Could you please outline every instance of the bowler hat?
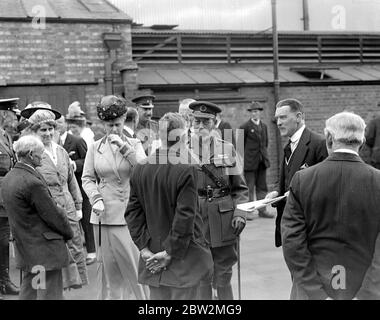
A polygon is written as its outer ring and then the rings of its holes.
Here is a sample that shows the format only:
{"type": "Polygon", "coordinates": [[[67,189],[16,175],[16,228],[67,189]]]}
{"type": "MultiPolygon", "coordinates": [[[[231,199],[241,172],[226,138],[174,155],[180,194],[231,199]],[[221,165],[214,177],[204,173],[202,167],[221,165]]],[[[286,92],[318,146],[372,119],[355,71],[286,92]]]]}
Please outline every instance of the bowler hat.
{"type": "Polygon", "coordinates": [[[254,110],[261,110],[262,112],[263,108],[260,102],[256,101],[252,101],[249,106],[248,109],[249,111],[254,110]]]}

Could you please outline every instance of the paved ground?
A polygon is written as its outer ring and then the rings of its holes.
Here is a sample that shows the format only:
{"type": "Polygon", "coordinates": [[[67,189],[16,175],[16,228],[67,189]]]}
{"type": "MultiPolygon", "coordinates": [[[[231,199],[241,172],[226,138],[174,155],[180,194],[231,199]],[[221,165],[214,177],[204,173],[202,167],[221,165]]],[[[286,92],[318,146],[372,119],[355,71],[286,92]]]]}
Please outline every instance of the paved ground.
{"type": "MultiPolygon", "coordinates": [[[[255,218],[253,221],[249,221],[241,236],[241,289],[242,299],[247,300],[269,300],[288,299],[291,285],[290,276],[282,255],[282,250],[274,247],[274,219],[255,218]]],[[[82,289],[65,292],[66,299],[73,300],[91,300],[96,299],[98,290],[96,281],[97,271],[97,264],[92,264],[89,268],[90,285],[82,289]]],[[[237,272],[237,267],[234,268],[233,285],[234,293],[236,300],[238,297],[237,272]]],[[[19,284],[19,273],[14,267],[12,262],[11,269],[11,276],[15,283],[19,284]]],[[[6,296],[7,299],[17,299],[17,297],[6,296]]]]}

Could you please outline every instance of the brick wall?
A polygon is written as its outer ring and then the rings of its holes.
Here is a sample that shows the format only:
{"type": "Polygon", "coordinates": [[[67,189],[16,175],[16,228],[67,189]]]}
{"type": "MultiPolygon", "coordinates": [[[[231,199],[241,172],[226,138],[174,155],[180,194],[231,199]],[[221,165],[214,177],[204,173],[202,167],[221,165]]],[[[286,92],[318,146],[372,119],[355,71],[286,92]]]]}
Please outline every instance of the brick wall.
{"type": "MultiPolygon", "coordinates": [[[[380,85],[340,85],[338,86],[315,86],[293,87],[282,87],[280,90],[280,99],[291,98],[295,98],[300,100],[304,104],[306,112],[306,124],[312,130],[323,135],[325,120],[334,114],[346,110],[353,111],[363,117],[367,123],[375,114],[380,112],[377,105],[380,101],[380,85]]],[[[268,171],[268,184],[272,186],[277,179],[278,167],[276,164],[277,152],[275,141],[276,127],[272,121],[273,117],[272,107],[274,102],[273,95],[273,89],[269,87],[262,87],[258,88],[242,88],[241,92],[242,96],[251,97],[264,98],[268,100],[264,104],[263,121],[268,125],[269,133],[269,154],[271,163],[271,167],[268,171]]],[[[232,104],[224,106],[223,117],[228,121],[236,128],[248,119],[247,113],[245,111],[245,105],[239,104],[232,104]]]]}
{"type": "Polygon", "coordinates": [[[123,39],[121,48],[117,50],[117,60],[113,67],[113,75],[115,87],[123,84],[119,70],[132,61],[131,40],[131,26],[127,24],[81,23],[46,23],[46,29],[33,29],[31,23],[25,22],[0,22],[0,84],[26,84],[57,83],[61,84],[68,83],[95,83],[87,87],[85,100],[86,108],[91,118],[96,118],[95,106],[105,91],[104,77],[105,73],[105,61],[108,57],[108,51],[103,43],[102,34],[106,32],[121,32],[123,39]]]}

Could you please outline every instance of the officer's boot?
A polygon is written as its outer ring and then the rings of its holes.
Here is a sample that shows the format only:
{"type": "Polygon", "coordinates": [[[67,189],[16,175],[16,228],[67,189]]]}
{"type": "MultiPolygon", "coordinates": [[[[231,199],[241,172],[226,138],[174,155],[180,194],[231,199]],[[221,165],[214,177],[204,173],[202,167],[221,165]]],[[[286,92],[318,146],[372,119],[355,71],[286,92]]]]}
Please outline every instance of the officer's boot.
{"type": "Polygon", "coordinates": [[[198,299],[201,300],[212,300],[212,288],[211,284],[207,285],[201,285],[198,290],[198,299]]]}
{"type": "Polygon", "coordinates": [[[230,284],[229,284],[225,286],[217,286],[217,291],[219,301],[220,300],[233,300],[233,293],[232,288],[230,284]]]}
{"type": "Polygon", "coordinates": [[[11,281],[9,277],[9,246],[1,246],[0,251],[0,292],[5,295],[17,295],[19,294],[19,290],[11,281]]]}

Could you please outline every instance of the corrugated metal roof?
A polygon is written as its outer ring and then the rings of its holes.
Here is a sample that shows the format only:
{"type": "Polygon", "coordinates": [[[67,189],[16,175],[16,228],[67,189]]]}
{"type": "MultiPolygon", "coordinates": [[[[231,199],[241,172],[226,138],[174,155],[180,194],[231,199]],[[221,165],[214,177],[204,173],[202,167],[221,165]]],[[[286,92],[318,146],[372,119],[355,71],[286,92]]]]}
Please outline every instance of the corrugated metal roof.
{"type": "Polygon", "coordinates": [[[199,69],[195,70],[196,69],[183,69],[181,71],[191,77],[196,83],[201,84],[214,84],[219,83],[219,81],[213,77],[203,69],[199,69]]]}
{"type": "Polygon", "coordinates": [[[356,77],[360,80],[367,81],[378,80],[379,78],[375,76],[370,75],[369,73],[365,72],[365,70],[360,67],[343,67],[339,69],[346,74],[356,77]]]}
{"type": "Polygon", "coordinates": [[[114,6],[106,0],[17,0],[0,0],[0,20],[15,19],[30,19],[30,18],[43,16],[47,19],[68,20],[80,20],[84,21],[99,20],[112,23],[116,20],[118,21],[131,22],[132,18],[114,6]]]}
{"type": "MultiPolygon", "coordinates": [[[[143,68],[139,70],[138,76],[137,80],[138,84],[146,86],[153,85],[165,85],[170,84],[185,85],[194,84],[192,85],[219,84],[248,84],[269,83],[273,83],[273,69],[270,65],[266,67],[251,68],[235,68],[231,67],[209,68],[194,68],[167,69],[157,68],[143,68]]],[[[332,78],[327,81],[380,81],[380,66],[368,66],[344,67],[333,69],[319,69],[332,78]]],[[[290,68],[281,67],[279,70],[279,77],[281,82],[303,83],[308,82],[315,82],[315,79],[309,79],[290,68]]],[[[327,80],[321,80],[318,82],[323,82],[327,80]]],[[[312,70],[320,70],[315,68],[312,70]]]]}

